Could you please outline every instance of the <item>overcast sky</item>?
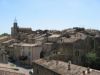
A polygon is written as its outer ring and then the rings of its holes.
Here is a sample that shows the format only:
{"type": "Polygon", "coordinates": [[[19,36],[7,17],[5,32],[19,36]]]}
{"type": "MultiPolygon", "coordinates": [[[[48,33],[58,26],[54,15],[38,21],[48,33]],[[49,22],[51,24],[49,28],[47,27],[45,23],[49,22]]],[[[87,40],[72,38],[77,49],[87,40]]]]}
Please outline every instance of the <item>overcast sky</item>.
{"type": "Polygon", "coordinates": [[[40,29],[63,29],[70,28],[78,26],[87,28],[100,29],[100,0],[0,0],[0,34],[6,32],[10,33],[10,29],[13,25],[14,19],[16,16],[18,24],[21,27],[32,27],[33,30],[40,29]]]}

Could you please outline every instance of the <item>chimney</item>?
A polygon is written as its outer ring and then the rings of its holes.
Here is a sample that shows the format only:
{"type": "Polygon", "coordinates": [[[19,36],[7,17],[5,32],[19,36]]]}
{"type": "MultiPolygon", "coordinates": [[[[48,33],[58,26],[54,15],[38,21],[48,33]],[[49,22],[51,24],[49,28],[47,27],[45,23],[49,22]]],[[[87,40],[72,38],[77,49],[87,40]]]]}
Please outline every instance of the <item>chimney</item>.
{"type": "Polygon", "coordinates": [[[88,66],[87,70],[87,73],[90,74],[90,68],[88,66]]]}
{"type": "Polygon", "coordinates": [[[60,61],[56,60],[56,66],[60,63],[58,62],[60,61]]]}
{"type": "Polygon", "coordinates": [[[83,75],[86,75],[85,71],[83,71],[83,75]]]}
{"type": "Polygon", "coordinates": [[[68,70],[71,70],[71,61],[68,61],[68,70]]]}

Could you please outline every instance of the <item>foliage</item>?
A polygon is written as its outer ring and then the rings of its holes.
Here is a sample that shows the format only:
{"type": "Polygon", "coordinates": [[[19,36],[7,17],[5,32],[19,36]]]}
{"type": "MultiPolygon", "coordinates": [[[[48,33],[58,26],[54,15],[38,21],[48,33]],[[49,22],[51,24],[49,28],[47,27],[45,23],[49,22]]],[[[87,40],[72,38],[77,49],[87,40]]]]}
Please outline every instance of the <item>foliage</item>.
{"type": "Polygon", "coordinates": [[[9,34],[8,33],[4,33],[0,35],[1,37],[4,36],[9,36],[9,34]]]}
{"type": "Polygon", "coordinates": [[[88,53],[82,58],[84,59],[83,64],[84,62],[84,66],[90,67],[95,69],[99,69],[100,71],[100,66],[99,68],[100,64],[100,59],[94,51],[88,53]]]}
{"type": "Polygon", "coordinates": [[[96,61],[97,57],[95,52],[91,52],[86,55],[87,63],[90,64],[91,64],[91,63],[96,61]]]}

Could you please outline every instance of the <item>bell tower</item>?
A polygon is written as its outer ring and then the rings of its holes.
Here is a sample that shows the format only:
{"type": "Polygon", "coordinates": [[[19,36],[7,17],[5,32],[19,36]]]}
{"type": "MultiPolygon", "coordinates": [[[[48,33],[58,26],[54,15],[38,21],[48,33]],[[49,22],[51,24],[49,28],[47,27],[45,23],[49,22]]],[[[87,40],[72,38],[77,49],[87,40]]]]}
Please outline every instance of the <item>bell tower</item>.
{"type": "Polygon", "coordinates": [[[18,25],[16,17],[13,24],[13,27],[11,29],[11,34],[13,38],[16,38],[18,33],[18,25]]]}
{"type": "Polygon", "coordinates": [[[14,29],[15,28],[19,27],[17,25],[17,19],[15,18],[13,25],[14,29]]]}

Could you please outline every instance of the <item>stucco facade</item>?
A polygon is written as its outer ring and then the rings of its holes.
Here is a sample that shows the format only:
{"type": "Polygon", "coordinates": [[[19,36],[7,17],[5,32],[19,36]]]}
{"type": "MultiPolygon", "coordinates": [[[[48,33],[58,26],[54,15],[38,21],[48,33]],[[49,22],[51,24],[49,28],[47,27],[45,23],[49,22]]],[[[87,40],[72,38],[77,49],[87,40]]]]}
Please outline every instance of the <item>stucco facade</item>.
{"type": "Polygon", "coordinates": [[[14,59],[20,62],[21,63],[23,64],[31,65],[33,60],[33,61],[40,58],[40,53],[41,53],[42,49],[41,45],[37,45],[37,44],[26,44],[26,43],[19,43],[19,44],[18,43],[13,44],[13,47],[12,46],[10,47],[10,51],[11,51],[10,54],[11,56],[13,55],[14,59]],[[12,53],[11,53],[12,52],[12,53]]]}

